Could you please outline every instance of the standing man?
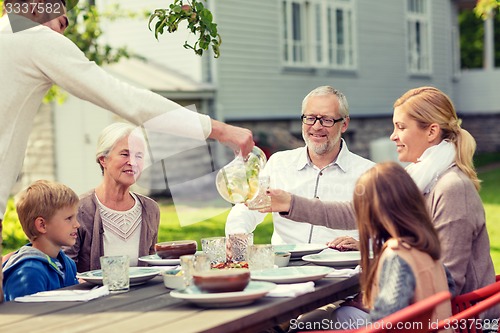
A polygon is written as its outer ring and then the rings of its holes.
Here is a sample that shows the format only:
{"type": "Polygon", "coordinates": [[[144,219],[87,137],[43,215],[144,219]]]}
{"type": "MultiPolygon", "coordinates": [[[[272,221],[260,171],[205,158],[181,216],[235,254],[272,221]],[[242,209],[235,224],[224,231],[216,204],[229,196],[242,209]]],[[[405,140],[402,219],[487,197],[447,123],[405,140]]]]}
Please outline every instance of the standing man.
{"type": "MultiPolygon", "coordinates": [[[[374,165],[374,163],[349,151],[345,142],[340,136],[347,130],[350,121],[347,100],[343,93],[329,86],[321,86],[310,92],[304,99],[302,103],[302,136],[307,146],[273,154],[262,171],[262,175],[269,175],[271,182],[270,187],[282,189],[301,196],[323,200],[352,201],[355,183],[359,176],[374,165]]],[[[340,236],[352,236],[357,238],[357,230],[340,230],[317,226],[307,223],[292,221],[280,216],[279,213],[273,213],[274,230],[271,243],[275,245],[284,244],[319,243],[324,244],[340,236]]],[[[262,222],[266,214],[256,211],[251,211],[243,204],[237,204],[231,210],[228,216],[225,230],[226,234],[253,232],[258,224],[262,222]]]]}
{"type": "MultiPolygon", "coordinates": [[[[249,130],[233,126],[211,119],[207,116],[192,112],[169,100],[148,90],[138,89],[118,80],[87,59],[78,47],[62,34],[68,25],[65,0],[4,0],[3,15],[0,19],[0,118],[2,122],[0,134],[0,173],[2,177],[0,184],[0,245],[1,243],[1,221],[4,215],[9,194],[21,168],[34,117],[45,94],[53,84],[57,84],[73,95],[102,107],[138,125],[154,118],[161,119],[160,125],[165,132],[176,135],[203,140],[211,138],[242,152],[245,157],[254,146],[252,134],[249,130]]],[[[1,285],[2,277],[0,272],[0,302],[4,299],[1,285]]]]}

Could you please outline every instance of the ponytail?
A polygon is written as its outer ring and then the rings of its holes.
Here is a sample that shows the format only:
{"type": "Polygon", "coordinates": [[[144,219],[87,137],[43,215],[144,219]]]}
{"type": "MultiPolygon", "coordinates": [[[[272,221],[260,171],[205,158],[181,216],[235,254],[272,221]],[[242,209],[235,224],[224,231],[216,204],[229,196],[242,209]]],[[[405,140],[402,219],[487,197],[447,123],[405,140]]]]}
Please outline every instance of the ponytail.
{"type": "Polygon", "coordinates": [[[455,161],[458,168],[468,176],[474,184],[475,188],[479,191],[480,187],[480,182],[473,164],[473,156],[475,152],[476,148],[476,141],[468,131],[462,128],[459,128],[456,137],[456,141],[455,143],[457,152],[455,161]]]}

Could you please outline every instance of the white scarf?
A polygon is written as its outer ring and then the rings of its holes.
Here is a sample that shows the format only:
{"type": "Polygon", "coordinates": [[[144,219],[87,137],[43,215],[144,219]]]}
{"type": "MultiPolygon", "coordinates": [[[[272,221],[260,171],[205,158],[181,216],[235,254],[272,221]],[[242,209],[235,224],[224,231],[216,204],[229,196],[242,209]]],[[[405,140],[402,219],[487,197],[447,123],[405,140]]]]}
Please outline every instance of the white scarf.
{"type": "Polygon", "coordinates": [[[405,168],[413,179],[423,194],[427,194],[431,189],[442,173],[455,163],[456,152],[455,145],[444,139],[440,144],[432,146],[425,150],[421,157],[417,159],[417,163],[412,163],[405,168]]]}

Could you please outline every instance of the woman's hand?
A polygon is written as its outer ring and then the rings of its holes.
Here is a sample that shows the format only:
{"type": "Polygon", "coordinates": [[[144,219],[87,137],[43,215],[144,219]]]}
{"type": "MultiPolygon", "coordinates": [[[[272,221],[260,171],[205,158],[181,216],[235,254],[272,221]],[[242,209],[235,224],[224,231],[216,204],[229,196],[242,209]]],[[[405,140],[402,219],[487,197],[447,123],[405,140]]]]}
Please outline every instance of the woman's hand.
{"type": "Polygon", "coordinates": [[[290,208],[291,198],[292,197],[290,193],[279,189],[270,189],[265,193],[271,197],[271,207],[260,210],[259,211],[264,213],[275,212],[289,212],[290,208]]]}
{"type": "Polygon", "coordinates": [[[359,241],[349,236],[341,236],[327,243],[326,245],[331,248],[341,251],[346,251],[359,250],[359,241]]]}

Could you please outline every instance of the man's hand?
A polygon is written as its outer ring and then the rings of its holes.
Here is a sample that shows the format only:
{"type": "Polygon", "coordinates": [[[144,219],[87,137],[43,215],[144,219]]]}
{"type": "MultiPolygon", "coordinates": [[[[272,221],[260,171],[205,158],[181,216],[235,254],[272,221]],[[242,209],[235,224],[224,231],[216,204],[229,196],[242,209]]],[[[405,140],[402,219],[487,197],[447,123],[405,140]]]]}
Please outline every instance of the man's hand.
{"type": "Polygon", "coordinates": [[[245,157],[251,152],[255,144],[254,143],[252,133],[250,130],[243,128],[234,126],[212,119],[211,118],[212,126],[212,130],[209,137],[218,141],[223,144],[227,145],[237,153],[241,152],[242,156],[245,157]]]}
{"type": "Polygon", "coordinates": [[[290,208],[291,198],[292,197],[290,193],[279,189],[269,189],[266,194],[271,197],[271,207],[260,210],[259,211],[263,213],[276,212],[289,212],[290,208]]]}
{"type": "Polygon", "coordinates": [[[341,236],[327,243],[326,245],[331,248],[341,251],[346,251],[359,250],[359,241],[351,237],[347,236],[341,236]]]}

